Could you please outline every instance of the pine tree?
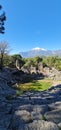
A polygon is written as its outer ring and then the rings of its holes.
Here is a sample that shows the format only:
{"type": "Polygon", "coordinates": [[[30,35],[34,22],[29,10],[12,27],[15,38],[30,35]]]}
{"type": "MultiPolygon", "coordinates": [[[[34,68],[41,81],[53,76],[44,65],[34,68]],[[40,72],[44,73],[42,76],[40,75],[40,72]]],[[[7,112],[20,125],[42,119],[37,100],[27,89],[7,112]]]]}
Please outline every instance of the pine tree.
{"type": "MultiPolygon", "coordinates": [[[[5,29],[4,25],[6,20],[6,16],[4,11],[1,15],[0,13],[0,33],[3,34],[5,33],[5,29]]],[[[0,12],[2,10],[2,6],[0,4],[0,12]]]]}

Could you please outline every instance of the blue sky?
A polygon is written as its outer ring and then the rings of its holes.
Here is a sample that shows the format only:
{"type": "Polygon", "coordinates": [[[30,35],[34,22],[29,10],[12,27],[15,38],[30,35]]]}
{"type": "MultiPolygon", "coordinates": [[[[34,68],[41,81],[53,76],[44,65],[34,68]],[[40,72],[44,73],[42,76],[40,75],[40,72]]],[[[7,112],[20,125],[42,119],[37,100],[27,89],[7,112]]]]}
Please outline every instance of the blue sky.
{"type": "Polygon", "coordinates": [[[6,27],[5,33],[4,35],[0,34],[0,41],[7,41],[12,49],[11,53],[18,53],[22,51],[26,51],[31,49],[37,47],[54,50],[57,49],[61,49],[61,0],[0,0],[0,4],[2,4],[3,8],[4,11],[6,12],[7,20],[5,23],[5,29],[6,27]]]}

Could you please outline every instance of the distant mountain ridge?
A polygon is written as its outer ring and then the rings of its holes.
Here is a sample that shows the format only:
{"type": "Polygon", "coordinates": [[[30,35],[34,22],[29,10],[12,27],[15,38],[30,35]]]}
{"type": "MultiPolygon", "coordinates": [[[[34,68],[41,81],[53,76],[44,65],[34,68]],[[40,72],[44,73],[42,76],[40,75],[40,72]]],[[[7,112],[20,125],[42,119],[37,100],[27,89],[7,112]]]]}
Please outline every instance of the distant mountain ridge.
{"type": "Polygon", "coordinates": [[[33,48],[32,50],[24,52],[20,52],[20,55],[25,58],[29,58],[37,56],[61,56],[61,48],[60,50],[56,50],[52,51],[53,50],[47,50],[43,48],[35,47],[37,48],[33,48]]]}

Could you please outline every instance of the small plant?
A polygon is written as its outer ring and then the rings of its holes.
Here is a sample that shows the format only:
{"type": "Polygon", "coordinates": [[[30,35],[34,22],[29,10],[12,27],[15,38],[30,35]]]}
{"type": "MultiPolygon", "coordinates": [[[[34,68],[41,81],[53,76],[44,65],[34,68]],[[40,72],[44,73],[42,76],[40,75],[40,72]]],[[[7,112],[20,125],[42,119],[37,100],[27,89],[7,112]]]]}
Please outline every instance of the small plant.
{"type": "Polygon", "coordinates": [[[42,114],[42,118],[45,122],[46,121],[46,117],[43,115],[42,114]]]}
{"type": "Polygon", "coordinates": [[[19,90],[16,91],[16,96],[19,96],[23,94],[23,91],[19,90]]]}
{"type": "Polygon", "coordinates": [[[61,128],[58,129],[61,130],[61,128]]]}

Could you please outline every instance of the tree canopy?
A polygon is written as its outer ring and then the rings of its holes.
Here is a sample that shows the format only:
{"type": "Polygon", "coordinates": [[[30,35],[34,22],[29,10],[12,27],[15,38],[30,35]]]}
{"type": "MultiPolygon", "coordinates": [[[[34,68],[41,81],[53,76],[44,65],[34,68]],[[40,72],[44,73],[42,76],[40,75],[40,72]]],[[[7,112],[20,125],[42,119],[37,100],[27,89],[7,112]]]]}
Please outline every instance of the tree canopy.
{"type": "MultiPolygon", "coordinates": [[[[4,13],[3,11],[1,15],[0,13],[0,33],[3,34],[5,33],[5,27],[4,26],[6,19],[5,11],[4,13]]],[[[2,10],[2,6],[0,4],[0,12],[2,10]]]]}
{"type": "Polygon", "coordinates": [[[8,49],[8,43],[6,42],[0,42],[0,67],[2,70],[4,58],[4,55],[8,54],[9,50],[8,49]]]}

